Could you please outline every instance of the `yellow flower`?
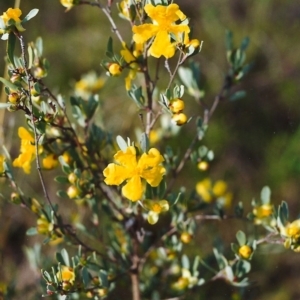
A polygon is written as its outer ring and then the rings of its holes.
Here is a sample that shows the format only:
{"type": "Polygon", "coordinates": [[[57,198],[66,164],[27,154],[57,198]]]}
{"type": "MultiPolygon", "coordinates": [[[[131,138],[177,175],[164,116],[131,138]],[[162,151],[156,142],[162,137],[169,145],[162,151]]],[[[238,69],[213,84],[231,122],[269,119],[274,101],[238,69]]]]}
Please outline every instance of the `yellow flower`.
{"type": "Polygon", "coordinates": [[[62,282],[69,283],[72,285],[74,284],[75,278],[75,273],[73,269],[73,268],[66,266],[61,266],[61,269],[57,272],[56,276],[58,280],[62,282]]]}
{"type": "Polygon", "coordinates": [[[150,54],[158,59],[161,55],[167,58],[174,56],[175,52],[175,43],[172,43],[170,35],[172,34],[172,38],[176,38],[176,42],[180,42],[180,37],[184,34],[186,39],[188,39],[188,34],[190,31],[189,25],[181,24],[174,23],[179,20],[182,21],[186,19],[186,17],[180,10],[178,4],[171,4],[167,6],[158,5],[154,6],[151,4],[146,4],[144,9],[148,16],[153,20],[153,24],[144,24],[137,26],[133,26],[133,40],[137,43],[141,44],[152,38],[154,38],[153,42],[149,50],[150,54]]]}
{"type": "Polygon", "coordinates": [[[61,4],[68,9],[66,11],[70,10],[73,6],[77,4],[78,1],[76,0],[60,0],[61,4]]]}
{"type": "Polygon", "coordinates": [[[157,187],[166,171],[164,167],[160,165],[164,160],[162,156],[158,150],[152,147],[147,154],[144,152],[138,160],[135,146],[130,146],[124,151],[119,151],[113,156],[117,163],[118,164],[113,163],[109,164],[103,173],[106,178],[105,183],[109,185],[121,185],[126,179],[127,183],[122,187],[122,192],[125,197],[132,201],[136,201],[142,198],[144,189],[141,178],[145,179],[152,187],[157,187]]]}
{"type": "Polygon", "coordinates": [[[212,190],[214,195],[218,197],[223,196],[225,193],[227,189],[227,185],[224,181],[220,180],[216,181],[212,190]]]}
{"type": "Polygon", "coordinates": [[[293,222],[288,224],[285,228],[285,235],[288,237],[292,238],[296,240],[300,238],[300,219],[294,221],[293,222]]]}
{"type": "Polygon", "coordinates": [[[191,288],[196,285],[198,281],[197,277],[192,276],[190,271],[188,269],[182,268],[181,273],[182,271],[182,274],[180,278],[173,284],[173,288],[177,290],[184,290],[188,288],[191,288]]]}
{"type": "Polygon", "coordinates": [[[23,168],[24,172],[28,174],[30,173],[31,169],[31,163],[35,158],[35,147],[34,142],[35,142],[33,137],[24,127],[20,127],[18,130],[18,134],[21,139],[21,145],[20,154],[13,162],[13,166],[23,168]]]}
{"type": "Polygon", "coordinates": [[[271,216],[273,212],[273,205],[269,204],[263,204],[263,205],[255,207],[253,210],[253,214],[257,217],[255,218],[262,219],[271,216]]]}
{"type": "MultiPolygon", "coordinates": [[[[22,27],[20,17],[22,13],[22,11],[18,8],[10,8],[0,16],[2,19],[5,26],[6,27],[13,25],[17,28],[18,31],[22,31],[26,30],[22,27]],[[11,23],[12,20],[14,24],[11,23]]],[[[0,29],[0,33],[4,33],[6,28],[2,29],[0,29]]]]}
{"type": "Polygon", "coordinates": [[[197,183],[196,188],[197,193],[198,193],[205,202],[210,203],[212,200],[212,196],[211,192],[212,184],[210,179],[205,179],[197,183]]]}
{"type": "Polygon", "coordinates": [[[244,245],[240,247],[238,251],[239,254],[241,258],[245,259],[249,259],[251,256],[253,252],[253,250],[250,246],[246,245],[244,245]]]}
{"type": "Polygon", "coordinates": [[[47,169],[51,169],[55,168],[58,164],[58,160],[56,156],[54,154],[51,154],[47,155],[44,159],[43,157],[42,163],[44,168],[47,169]]]}
{"type": "Polygon", "coordinates": [[[149,223],[150,224],[152,225],[158,222],[159,216],[160,213],[165,212],[169,210],[169,205],[168,201],[164,200],[156,201],[149,200],[144,202],[145,207],[149,210],[148,216],[147,219],[149,223]]]}
{"type": "Polygon", "coordinates": [[[0,155],[0,174],[4,172],[4,163],[5,157],[2,155],[0,155]]]}
{"type": "Polygon", "coordinates": [[[98,93],[99,91],[103,86],[105,82],[105,80],[103,77],[99,77],[95,72],[90,72],[88,73],[83,75],[80,80],[76,82],[75,87],[75,94],[80,97],[84,99],[88,99],[91,95],[98,93]]]}
{"type": "Polygon", "coordinates": [[[47,219],[45,215],[41,215],[37,220],[37,232],[40,234],[48,235],[47,234],[52,232],[53,230],[53,224],[47,219]]]}

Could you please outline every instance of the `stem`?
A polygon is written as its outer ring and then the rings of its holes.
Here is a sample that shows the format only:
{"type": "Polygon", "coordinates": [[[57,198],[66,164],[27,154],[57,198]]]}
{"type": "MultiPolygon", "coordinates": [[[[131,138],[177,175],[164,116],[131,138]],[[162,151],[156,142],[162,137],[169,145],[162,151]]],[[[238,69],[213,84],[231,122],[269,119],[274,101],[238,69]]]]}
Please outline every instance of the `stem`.
{"type": "Polygon", "coordinates": [[[140,300],[139,282],[138,274],[136,273],[131,273],[131,274],[130,278],[131,276],[132,290],[132,299],[135,300],[140,300]]]}
{"type": "MultiPolygon", "coordinates": [[[[214,101],[210,109],[205,109],[204,113],[203,124],[203,125],[207,125],[209,122],[219,103],[224,96],[224,93],[230,89],[231,85],[231,78],[228,76],[226,76],[224,82],[224,83],[219,93],[215,96],[214,101]]],[[[190,145],[187,149],[182,159],[173,173],[173,177],[170,183],[166,192],[166,195],[171,190],[176,180],[177,176],[181,171],[185,165],[191,154],[198,140],[200,140],[198,136],[198,132],[196,134],[192,141],[190,145]]]]}
{"type": "Polygon", "coordinates": [[[184,55],[180,52],[179,56],[178,61],[175,68],[173,72],[171,72],[168,62],[168,60],[165,61],[165,64],[166,68],[170,74],[170,79],[168,84],[167,89],[169,89],[174,79],[176,74],[177,74],[177,71],[179,67],[183,62],[182,55],[184,55]]]}
{"type": "Polygon", "coordinates": [[[58,220],[58,216],[54,208],[46,188],[44,178],[41,169],[39,158],[38,144],[39,140],[35,123],[33,111],[33,107],[30,90],[31,92],[31,87],[32,77],[27,68],[27,61],[25,53],[25,48],[23,36],[18,33],[20,32],[15,32],[16,37],[19,39],[20,44],[21,48],[22,58],[24,66],[24,70],[26,75],[28,87],[28,95],[30,110],[30,114],[31,122],[33,127],[35,144],[36,165],[41,184],[43,190],[44,196],[48,203],[54,213],[55,216],[58,220]]]}

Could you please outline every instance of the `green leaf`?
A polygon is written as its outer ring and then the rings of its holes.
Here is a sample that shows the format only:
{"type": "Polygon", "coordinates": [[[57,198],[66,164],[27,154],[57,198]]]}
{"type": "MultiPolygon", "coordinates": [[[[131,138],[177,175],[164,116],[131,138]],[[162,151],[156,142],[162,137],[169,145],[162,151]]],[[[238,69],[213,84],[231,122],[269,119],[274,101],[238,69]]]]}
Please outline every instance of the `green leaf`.
{"type": "Polygon", "coordinates": [[[32,9],[25,17],[21,22],[22,24],[25,23],[31,19],[36,16],[39,10],[37,9],[32,9]]]}
{"type": "Polygon", "coordinates": [[[28,47],[28,68],[29,70],[32,66],[33,62],[33,55],[34,57],[33,53],[33,50],[30,44],[28,47]]]}
{"type": "Polygon", "coordinates": [[[85,288],[87,288],[90,282],[90,275],[87,268],[85,267],[83,267],[82,270],[82,277],[85,288]]]}
{"type": "Polygon", "coordinates": [[[246,237],[245,233],[243,231],[239,230],[236,235],[236,238],[240,246],[241,246],[245,245],[247,240],[246,237]]]}
{"type": "Polygon", "coordinates": [[[249,261],[243,260],[238,260],[236,264],[233,265],[233,270],[235,275],[239,278],[243,277],[250,272],[251,268],[251,263],[249,261]]]}
{"type": "Polygon", "coordinates": [[[227,51],[231,51],[233,48],[233,35],[231,31],[230,30],[226,30],[225,35],[225,39],[226,47],[227,51]]]}
{"type": "Polygon", "coordinates": [[[126,150],[128,146],[125,140],[119,135],[116,137],[116,141],[119,147],[122,151],[126,151],[126,150]]]}
{"type": "Polygon", "coordinates": [[[11,63],[15,68],[14,61],[14,51],[16,42],[16,38],[15,34],[11,33],[10,32],[8,39],[7,48],[6,52],[7,51],[8,58],[11,63]]]}
{"type": "Polygon", "coordinates": [[[279,207],[278,212],[278,217],[279,217],[282,224],[285,225],[288,220],[289,216],[289,212],[288,205],[284,200],[279,207]]]}
{"type": "Polygon", "coordinates": [[[102,287],[109,287],[109,283],[107,277],[107,272],[104,270],[100,270],[99,272],[99,276],[102,287]]]}
{"type": "Polygon", "coordinates": [[[202,145],[203,146],[200,146],[198,150],[199,156],[201,158],[205,157],[206,156],[208,152],[208,148],[206,146],[202,145]]]}
{"type": "Polygon", "coordinates": [[[36,40],[35,46],[36,48],[38,57],[41,57],[43,53],[43,41],[41,37],[38,37],[36,40]]]}
{"type": "Polygon", "coordinates": [[[38,233],[36,227],[32,227],[30,228],[26,231],[26,235],[31,236],[36,235],[38,233]]]}
{"type": "Polygon", "coordinates": [[[243,216],[244,211],[243,207],[243,203],[241,202],[239,202],[235,207],[235,215],[240,218],[241,217],[243,216]]]}
{"type": "Polygon", "coordinates": [[[229,99],[231,100],[229,101],[234,101],[239,100],[245,97],[246,96],[246,92],[243,90],[239,90],[241,91],[238,91],[232,94],[229,99]]]}
{"type": "Polygon", "coordinates": [[[57,196],[58,196],[62,198],[68,198],[68,193],[67,195],[66,191],[62,190],[59,190],[56,192],[57,196]]]}
{"type": "Polygon", "coordinates": [[[211,149],[210,152],[209,150],[207,154],[207,158],[210,162],[211,161],[214,159],[214,153],[211,149]]]}
{"type": "Polygon", "coordinates": [[[20,89],[15,85],[9,81],[2,77],[0,77],[0,81],[6,86],[10,88],[12,91],[16,91],[20,89]]]}
{"type": "Polygon", "coordinates": [[[267,186],[263,187],[263,188],[261,192],[261,200],[263,204],[269,204],[271,199],[271,191],[269,187],[267,186]]]}
{"type": "Polygon", "coordinates": [[[250,41],[250,38],[249,37],[245,37],[242,41],[240,48],[242,51],[245,51],[249,45],[250,41]]]}
{"type": "Polygon", "coordinates": [[[66,266],[70,266],[70,262],[68,253],[64,247],[61,251],[61,254],[65,263],[66,266]]]}
{"type": "Polygon", "coordinates": [[[114,57],[113,48],[113,39],[110,37],[109,37],[106,50],[106,55],[110,58],[114,57]]]}
{"type": "Polygon", "coordinates": [[[11,106],[13,104],[9,103],[0,103],[0,109],[5,109],[11,106]]]}
{"type": "Polygon", "coordinates": [[[56,182],[64,184],[68,184],[69,182],[68,178],[65,176],[56,176],[54,179],[56,182]]]}
{"type": "Polygon", "coordinates": [[[149,139],[146,133],[142,133],[140,141],[141,148],[144,153],[148,151],[149,149],[149,139]]]}
{"type": "Polygon", "coordinates": [[[49,273],[45,270],[41,269],[41,273],[46,282],[52,282],[52,279],[49,273]]]}
{"type": "Polygon", "coordinates": [[[189,270],[190,266],[189,257],[188,259],[187,255],[184,254],[181,259],[181,263],[182,267],[189,270]]]}

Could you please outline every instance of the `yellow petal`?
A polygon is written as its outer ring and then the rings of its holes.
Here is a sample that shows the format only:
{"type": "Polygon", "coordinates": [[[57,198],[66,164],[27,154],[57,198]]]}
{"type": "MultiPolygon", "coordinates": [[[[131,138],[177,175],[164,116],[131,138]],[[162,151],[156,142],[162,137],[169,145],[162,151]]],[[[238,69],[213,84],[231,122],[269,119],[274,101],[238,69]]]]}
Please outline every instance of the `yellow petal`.
{"type": "Polygon", "coordinates": [[[170,58],[174,56],[175,52],[175,45],[170,42],[170,38],[168,33],[166,32],[168,31],[159,31],[157,34],[155,39],[151,47],[150,48],[150,54],[155,57],[158,58],[161,56],[165,56],[166,58],[170,58]]]}
{"type": "Polygon", "coordinates": [[[117,165],[113,163],[111,163],[104,169],[103,173],[106,178],[104,181],[107,185],[119,185],[125,180],[130,177],[130,174],[129,174],[127,169],[122,166],[117,165]]]}
{"type": "Polygon", "coordinates": [[[125,152],[120,150],[114,156],[114,160],[115,158],[116,162],[125,167],[129,169],[135,169],[137,165],[136,155],[136,151],[134,147],[132,146],[131,146],[127,148],[125,152]]]}
{"type": "Polygon", "coordinates": [[[159,218],[159,214],[156,213],[152,211],[151,210],[148,214],[147,219],[149,223],[149,224],[153,225],[153,224],[157,223],[157,222],[159,218]]]}
{"type": "Polygon", "coordinates": [[[134,34],[133,37],[134,42],[138,44],[141,44],[145,42],[152,37],[155,36],[159,29],[158,27],[152,24],[142,24],[144,25],[134,26],[133,26],[132,30],[134,34]]]}
{"type": "Polygon", "coordinates": [[[141,199],[143,194],[143,186],[140,178],[138,175],[134,175],[130,180],[129,179],[126,185],[122,188],[122,192],[125,197],[132,201],[137,201],[141,199]]]}
{"type": "Polygon", "coordinates": [[[164,200],[160,200],[162,201],[159,201],[159,203],[161,207],[161,212],[164,212],[169,210],[169,205],[168,201],[164,200]]]}
{"type": "Polygon", "coordinates": [[[34,138],[33,137],[26,128],[22,127],[19,127],[18,132],[19,137],[23,140],[23,139],[26,140],[33,142],[34,142],[34,138]]]}

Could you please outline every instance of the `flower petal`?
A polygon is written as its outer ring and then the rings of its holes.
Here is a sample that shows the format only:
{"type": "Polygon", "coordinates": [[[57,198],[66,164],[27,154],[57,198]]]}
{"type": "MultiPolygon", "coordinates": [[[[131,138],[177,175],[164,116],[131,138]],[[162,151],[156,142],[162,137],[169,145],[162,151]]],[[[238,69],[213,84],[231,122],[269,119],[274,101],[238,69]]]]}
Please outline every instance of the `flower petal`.
{"type": "Polygon", "coordinates": [[[159,31],[157,34],[155,39],[149,50],[151,55],[157,58],[160,58],[158,57],[163,56],[167,58],[173,57],[175,53],[175,45],[170,42],[170,38],[168,33],[166,32],[168,31],[159,31]]]}
{"type": "Polygon", "coordinates": [[[165,173],[166,171],[164,167],[160,165],[159,164],[164,161],[164,159],[158,150],[154,148],[153,148],[149,150],[148,154],[144,153],[141,157],[138,163],[138,167],[140,171],[140,176],[144,178],[152,187],[154,187],[158,186],[162,179],[162,177],[165,173]]]}
{"type": "Polygon", "coordinates": [[[134,34],[133,37],[134,42],[138,44],[141,44],[145,42],[151,38],[151,37],[155,36],[159,29],[156,25],[150,24],[142,24],[144,25],[134,26],[133,26],[132,30],[134,34]]]}
{"type": "Polygon", "coordinates": [[[159,202],[159,203],[161,207],[161,212],[164,212],[169,210],[169,204],[167,200],[162,200],[160,201],[159,202]]]}
{"type": "Polygon", "coordinates": [[[127,169],[122,166],[117,165],[113,163],[111,163],[104,169],[103,173],[106,178],[104,181],[107,185],[120,185],[122,182],[130,177],[130,174],[127,169]]]}
{"type": "Polygon", "coordinates": [[[156,213],[152,211],[151,210],[148,214],[147,219],[149,223],[149,224],[153,225],[153,224],[157,223],[157,222],[159,218],[159,214],[156,213]]]}
{"type": "Polygon", "coordinates": [[[131,146],[127,148],[125,152],[120,150],[114,155],[114,159],[121,165],[131,170],[135,169],[137,165],[136,156],[136,151],[134,147],[132,146],[131,146]]]}
{"type": "Polygon", "coordinates": [[[140,177],[137,175],[136,175],[132,177],[122,189],[122,192],[125,197],[134,202],[140,200],[142,197],[144,190],[140,177]]]}

